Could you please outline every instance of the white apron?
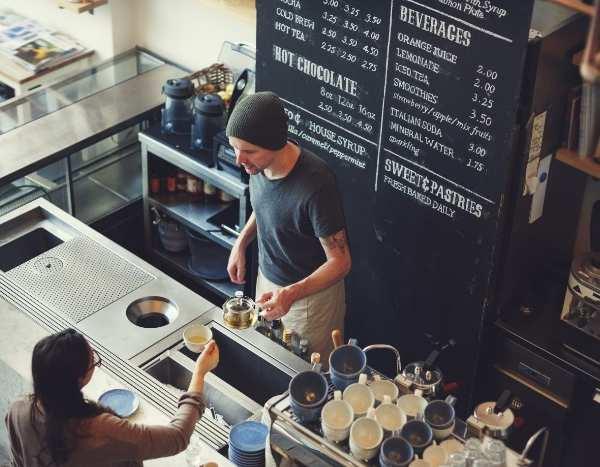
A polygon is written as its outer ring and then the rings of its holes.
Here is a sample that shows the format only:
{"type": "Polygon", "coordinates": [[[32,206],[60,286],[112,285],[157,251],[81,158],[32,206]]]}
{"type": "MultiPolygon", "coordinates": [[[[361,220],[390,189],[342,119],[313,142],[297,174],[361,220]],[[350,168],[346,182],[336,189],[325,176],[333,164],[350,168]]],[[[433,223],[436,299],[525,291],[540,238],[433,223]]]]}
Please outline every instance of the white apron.
{"type": "MultiPolygon", "coordinates": [[[[285,329],[292,329],[302,337],[309,340],[309,352],[320,352],[322,365],[325,371],[328,367],[329,354],[333,349],[331,334],[332,329],[338,329],[344,333],[344,320],[346,308],[344,279],[321,291],[294,302],[289,311],[282,319],[285,329]]],[[[273,291],[282,288],[267,279],[259,270],[257,278],[256,295],[257,300],[264,293],[273,291]]]]}

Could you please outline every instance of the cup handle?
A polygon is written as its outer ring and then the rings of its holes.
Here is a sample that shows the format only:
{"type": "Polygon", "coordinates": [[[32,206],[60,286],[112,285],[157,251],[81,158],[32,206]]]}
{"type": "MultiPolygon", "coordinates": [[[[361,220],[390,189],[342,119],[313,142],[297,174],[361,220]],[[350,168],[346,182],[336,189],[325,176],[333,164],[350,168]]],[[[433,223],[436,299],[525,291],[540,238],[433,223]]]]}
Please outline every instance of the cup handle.
{"type": "Polygon", "coordinates": [[[418,410],[416,414],[415,419],[419,421],[424,421],[424,412],[422,410],[418,410]]]}
{"type": "Polygon", "coordinates": [[[369,418],[376,420],[375,411],[376,410],[372,407],[370,407],[367,412],[367,413],[366,417],[369,418]]]}
{"type": "Polygon", "coordinates": [[[416,389],[414,392],[415,395],[421,397],[423,396],[423,391],[420,389],[416,389]]]}
{"type": "Polygon", "coordinates": [[[383,402],[385,404],[390,404],[391,402],[391,398],[388,394],[384,395],[383,402]]]}
{"type": "Polygon", "coordinates": [[[380,375],[378,374],[374,374],[373,377],[374,381],[381,381],[382,379],[380,375]]]}
{"type": "Polygon", "coordinates": [[[355,345],[356,347],[357,343],[357,339],[355,338],[350,338],[348,341],[348,345],[355,345]]]}
{"type": "Polygon", "coordinates": [[[334,400],[342,400],[342,392],[339,390],[335,390],[334,393],[334,400]]]}
{"type": "Polygon", "coordinates": [[[453,406],[456,404],[457,400],[457,398],[451,395],[449,395],[445,398],[445,402],[452,406],[453,406]]]}
{"type": "Polygon", "coordinates": [[[361,373],[359,376],[358,383],[361,384],[365,385],[367,382],[367,374],[365,373],[361,373]]]}

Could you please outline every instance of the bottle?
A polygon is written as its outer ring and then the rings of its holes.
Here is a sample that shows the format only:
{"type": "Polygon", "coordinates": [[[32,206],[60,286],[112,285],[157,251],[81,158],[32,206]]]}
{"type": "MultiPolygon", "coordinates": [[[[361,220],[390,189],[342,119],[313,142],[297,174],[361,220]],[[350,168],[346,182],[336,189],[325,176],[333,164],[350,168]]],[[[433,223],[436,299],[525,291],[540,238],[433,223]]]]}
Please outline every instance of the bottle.
{"type": "Polygon", "coordinates": [[[187,176],[186,172],[180,170],[176,172],[176,183],[177,191],[180,192],[186,192],[187,190],[187,176]]]}
{"type": "Polygon", "coordinates": [[[177,181],[176,177],[175,170],[170,170],[167,175],[166,180],[166,188],[168,193],[175,193],[177,190],[177,181]]]}
{"type": "Polygon", "coordinates": [[[309,352],[309,343],[308,339],[304,338],[301,338],[299,344],[299,352],[300,350],[299,356],[305,360],[308,360],[309,352]]]}
{"type": "Polygon", "coordinates": [[[285,329],[283,332],[283,342],[286,348],[291,351],[292,349],[292,340],[294,332],[292,329],[285,329]]]}
{"type": "Polygon", "coordinates": [[[269,338],[271,338],[271,330],[269,326],[262,316],[258,314],[255,326],[256,331],[260,333],[269,338]]]}
{"type": "Polygon", "coordinates": [[[154,170],[153,169],[150,173],[149,184],[150,193],[155,195],[160,193],[161,189],[161,179],[158,173],[154,170]]]}
{"type": "Polygon", "coordinates": [[[196,200],[200,198],[202,194],[202,190],[199,185],[199,179],[191,174],[187,174],[186,187],[186,191],[189,196],[192,200],[196,200]]]}
{"type": "Polygon", "coordinates": [[[205,181],[203,189],[204,195],[206,201],[211,201],[215,198],[217,194],[217,190],[215,186],[205,181]]]}
{"type": "Polygon", "coordinates": [[[271,329],[272,339],[278,342],[282,342],[283,340],[283,333],[284,329],[282,321],[278,319],[276,319],[271,321],[271,329]]]}

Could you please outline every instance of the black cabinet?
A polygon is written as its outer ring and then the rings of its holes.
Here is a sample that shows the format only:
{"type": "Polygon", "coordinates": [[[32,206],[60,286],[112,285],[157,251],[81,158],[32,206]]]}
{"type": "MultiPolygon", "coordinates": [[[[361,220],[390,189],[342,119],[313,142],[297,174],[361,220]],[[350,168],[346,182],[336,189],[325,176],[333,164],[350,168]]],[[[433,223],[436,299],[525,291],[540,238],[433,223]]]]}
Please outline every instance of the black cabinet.
{"type": "Polygon", "coordinates": [[[591,467],[600,465],[600,458],[598,454],[598,446],[600,430],[600,384],[595,384],[582,378],[578,385],[572,411],[567,424],[566,439],[563,444],[562,457],[564,466],[572,466],[591,467]]]}
{"type": "MultiPolygon", "coordinates": [[[[552,338],[553,329],[549,322],[530,322],[532,328],[536,328],[537,336],[524,324],[518,333],[506,322],[498,321],[490,333],[488,357],[479,374],[476,390],[476,400],[481,401],[495,400],[504,389],[509,389],[513,395],[511,407],[515,414],[515,425],[507,442],[510,447],[520,453],[530,436],[542,427],[548,427],[550,434],[543,467],[591,467],[600,465],[596,454],[600,421],[600,370],[585,364],[563,350],[559,342],[552,338]],[[539,331],[545,326],[547,332],[539,331]]],[[[530,458],[537,459],[540,453],[534,451],[530,458]]]]}

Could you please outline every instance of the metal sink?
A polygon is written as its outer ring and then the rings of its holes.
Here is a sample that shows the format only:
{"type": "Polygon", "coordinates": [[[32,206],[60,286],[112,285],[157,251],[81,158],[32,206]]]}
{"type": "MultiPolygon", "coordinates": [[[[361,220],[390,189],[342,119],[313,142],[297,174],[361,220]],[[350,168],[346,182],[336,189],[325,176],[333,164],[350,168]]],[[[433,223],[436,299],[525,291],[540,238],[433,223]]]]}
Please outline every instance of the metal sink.
{"type": "MultiPolygon", "coordinates": [[[[228,335],[228,331],[217,324],[213,322],[208,324],[212,328],[213,338],[218,345],[220,352],[220,363],[213,373],[221,379],[262,406],[270,398],[287,390],[292,376],[263,358],[241,341],[228,335]]],[[[179,346],[179,351],[195,362],[197,355],[190,351],[184,346],[179,346]]]]}
{"type": "Polygon", "coordinates": [[[39,227],[1,246],[0,247],[0,270],[6,272],[14,268],[62,243],[62,240],[57,237],[44,228],[39,227]]]}
{"type": "MultiPolygon", "coordinates": [[[[245,396],[210,373],[205,376],[204,397],[211,416],[218,421],[222,420],[230,426],[247,419],[260,412],[261,406],[245,396]]],[[[194,362],[177,352],[168,351],[157,359],[151,362],[143,369],[149,374],[165,385],[172,392],[187,391],[192,377],[194,362]]]]}

